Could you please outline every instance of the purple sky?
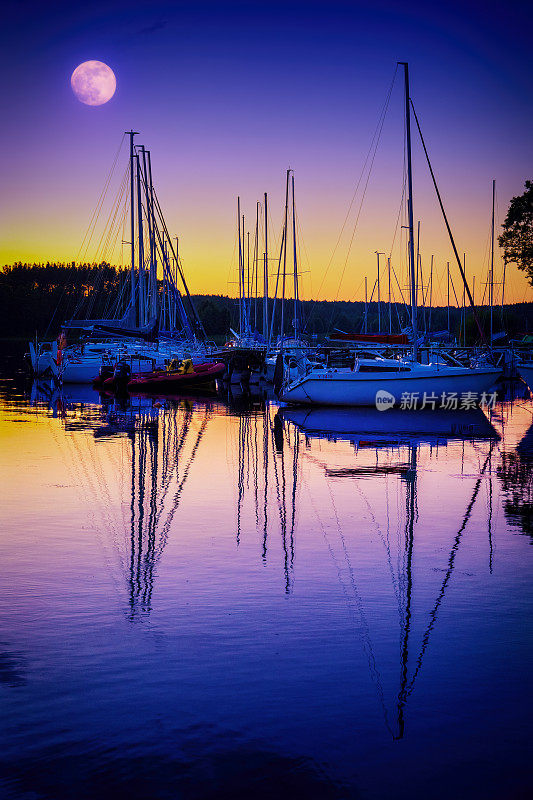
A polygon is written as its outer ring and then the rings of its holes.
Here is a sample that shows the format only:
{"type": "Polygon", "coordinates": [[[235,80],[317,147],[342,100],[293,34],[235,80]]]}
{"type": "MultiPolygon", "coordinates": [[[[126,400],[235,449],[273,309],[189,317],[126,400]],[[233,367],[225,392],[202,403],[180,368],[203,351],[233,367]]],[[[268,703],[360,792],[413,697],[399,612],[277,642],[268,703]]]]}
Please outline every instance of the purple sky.
{"type": "MultiPolygon", "coordinates": [[[[402,86],[398,76],[351,248],[349,244],[361,198],[360,189],[338,246],[333,252],[398,60],[409,60],[414,99],[460,251],[467,253],[467,267],[480,285],[486,276],[492,178],[497,179],[498,223],[503,219],[510,197],[521,192],[533,164],[532,29],[531,3],[473,3],[313,3],[275,2],[111,3],[8,3],[2,26],[3,91],[2,154],[1,263],[19,260],[74,260],[123,132],[133,126],[153,153],[154,177],[171,232],[180,234],[180,247],[192,291],[235,292],[234,260],[236,197],[239,193],[252,230],[256,202],[268,191],[275,238],[281,223],[285,169],[294,170],[306,296],[360,298],[365,274],[373,281],[376,250],[390,253],[401,194],[403,159],[402,86]],[[81,104],[72,93],[69,76],[78,64],[91,58],[107,63],[117,75],[117,92],[108,104],[93,108],[81,104]]],[[[452,256],[416,142],[415,162],[415,216],[422,224],[421,252],[426,266],[433,254],[439,276],[452,256]]],[[[516,267],[509,267],[508,300],[531,299],[531,291],[516,267]]],[[[399,271],[403,260],[399,237],[392,252],[399,271]]],[[[119,263],[122,251],[118,242],[109,259],[119,263]]],[[[119,173],[125,168],[126,149],[122,151],[119,173]]]]}

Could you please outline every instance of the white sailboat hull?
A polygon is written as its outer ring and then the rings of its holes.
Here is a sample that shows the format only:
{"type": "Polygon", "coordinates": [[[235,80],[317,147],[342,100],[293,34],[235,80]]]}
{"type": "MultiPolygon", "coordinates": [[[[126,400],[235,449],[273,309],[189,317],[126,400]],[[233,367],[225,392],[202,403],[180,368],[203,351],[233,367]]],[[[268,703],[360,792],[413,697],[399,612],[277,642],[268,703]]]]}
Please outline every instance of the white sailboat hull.
{"type": "Polygon", "coordinates": [[[418,393],[421,402],[425,392],[427,397],[434,394],[440,400],[443,393],[459,393],[471,392],[479,395],[488,391],[502,372],[492,367],[475,368],[447,367],[437,368],[432,365],[415,365],[410,373],[398,372],[369,373],[346,370],[316,370],[282,388],[281,398],[284,402],[298,404],[345,406],[376,406],[376,394],[384,391],[393,396],[395,405],[400,405],[403,393],[418,393]]]}
{"type": "Polygon", "coordinates": [[[70,362],[66,363],[62,372],[61,377],[63,383],[74,384],[91,384],[98,375],[101,364],[101,359],[95,359],[78,362],[70,362]]]}
{"type": "Polygon", "coordinates": [[[47,349],[43,349],[41,345],[36,348],[31,341],[29,344],[29,353],[33,375],[37,377],[46,376],[57,377],[58,373],[57,358],[57,345],[55,342],[47,349]]]}

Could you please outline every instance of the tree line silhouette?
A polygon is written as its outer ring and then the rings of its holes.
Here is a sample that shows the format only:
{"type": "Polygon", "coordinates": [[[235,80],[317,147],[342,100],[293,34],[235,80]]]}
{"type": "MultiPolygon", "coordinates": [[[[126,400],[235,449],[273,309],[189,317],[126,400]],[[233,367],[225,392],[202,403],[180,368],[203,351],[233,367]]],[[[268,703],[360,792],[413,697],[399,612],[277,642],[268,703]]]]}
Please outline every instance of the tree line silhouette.
{"type": "MultiPolygon", "coordinates": [[[[7,338],[55,337],[64,321],[71,318],[102,318],[115,316],[129,294],[129,268],[121,268],[105,263],[18,263],[0,268],[0,337],[7,338]]],[[[365,303],[361,301],[302,301],[299,311],[305,332],[319,340],[333,330],[362,332],[364,328],[365,303]]],[[[208,337],[220,339],[227,337],[231,328],[237,330],[239,319],[238,299],[221,295],[192,295],[208,337]]],[[[533,303],[521,303],[494,310],[494,330],[506,330],[511,336],[533,331],[533,303]]],[[[419,329],[447,330],[448,313],[447,308],[420,309],[419,329]]],[[[392,333],[409,324],[409,312],[402,304],[392,303],[392,333]]],[[[262,327],[262,298],[249,301],[249,316],[252,329],[262,327]]],[[[377,333],[379,326],[378,303],[368,303],[367,328],[369,333],[377,333]]],[[[452,306],[450,313],[450,329],[454,336],[462,335],[462,310],[452,306]]],[[[476,333],[471,311],[467,309],[465,326],[467,341],[474,342],[476,333]]],[[[389,321],[388,304],[381,302],[381,331],[388,332],[389,321]]],[[[292,300],[285,311],[286,333],[292,332],[292,300]]],[[[478,314],[483,326],[488,330],[489,313],[487,307],[479,307],[478,314]]],[[[281,306],[279,300],[276,304],[274,330],[279,329],[281,306]]],[[[269,297],[269,317],[273,308],[273,300],[269,297]]]]}

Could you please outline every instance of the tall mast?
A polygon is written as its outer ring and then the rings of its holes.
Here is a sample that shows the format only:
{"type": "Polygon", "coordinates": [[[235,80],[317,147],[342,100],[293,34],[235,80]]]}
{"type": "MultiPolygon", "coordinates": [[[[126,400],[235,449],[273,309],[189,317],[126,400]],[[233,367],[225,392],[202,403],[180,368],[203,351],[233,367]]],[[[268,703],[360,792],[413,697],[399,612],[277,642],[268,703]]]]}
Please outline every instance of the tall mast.
{"type": "MultiPolygon", "coordinates": [[[[176,234],[175,241],[176,239],[175,258],[174,260],[175,262],[174,283],[177,288],[178,282],[178,270],[179,248],[179,238],[176,234]]],[[[175,303],[174,310],[174,328],[176,328],[177,316],[177,307],[175,303]]]]}
{"type": "Polygon", "coordinates": [[[247,332],[248,327],[247,318],[247,299],[245,277],[245,254],[244,250],[245,246],[245,216],[243,213],[242,218],[242,230],[241,234],[242,238],[242,275],[243,297],[243,314],[244,332],[247,332]]]}
{"type": "Polygon", "coordinates": [[[135,267],[135,222],[134,171],[134,136],[138,133],[132,130],[126,133],[130,138],[130,227],[131,249],[131,303],[134,307],[136,290],[135,267]]]}
{"type": "Polygon", "coordinates": [[[448,333],[450,333],[450,265],[447,261],[447,313],[448,333]]]}
{"type": "MultiPolygon", "coordinates": [[[[247,285],[248,303],[250,307],[251,290],[250,287],[250,234],[248,230],[246,234],[247,248],[247,285]]],[[[248,315],[251,316],[251,314],[248,315]]]]}
{"type": "Polygon", "coordinates": [[[294,277],[294,334],[297,339],[299,332],[298,307],[299,296],[298,275],[297,253],[296,240],[296,232],[295,209],[294,184],[294,173],[292,176],[292,205],[293,227],[293,255],[294,277]]]}
{"type": "Polygon", "coordinates": [[[392,333],[392,320],[391,297],[391,259],[389,256],[387,260],[388,264],[388,292],[389,314],[389,335],[393,334],[392,333]]]}
{"type": "Polygon", "coordinates": [[[493,294],[494,282],[493,278],[494,274],[494,236],[495,214],[495,180],[492,181],[492,211],[491,234],[491,256],[490,279],[490,343],[492,347],[493,335],[493,294]]]}
{"type": "Polygon", "coordinates": [[[267,194],[265,191],[264,196],[264,234],[265,250],[264,255],[263,296],[263,334],[266,340],[268,335],[268,223],[267,200],[267,194]]]}
{"type": "Polygon", "coordinates": [[[433,282],[433,273],[434,257],[432,254],[431,259],[430,275],[429,294],[429,330],[431,333],[432,309],[432,304],[433,282]]]}
{"type": "Polygon", "coordinates": [[[368,303],[367,282],[367,278],[365,275],[365,302],[364,325],[364,333],[367,334],[368,330],[368,303]]]}
{"type": "Polygon", "coordinates": [[[146,321],[145,316],[145,285],[144,262],[144,251],[143,228],[142,215],[141,182],[141,172],[139,155],[135,155],[136,170],[137,176],[137,205],[139,252],[138,277],[139,299],[138,297],[139,315],[139,326],[144,325],[146,321]]]}
{"type": "Polygon", "coordinates": [[[256,203],[256,224],[255,231],[254,254],[253,263],[254,267],[252,273],[255,278],[254,314],[254,331],[258,330],[257,318],[258,284],[259,249],[259,212],[260,204],[258,200],[256,203]]]}
{"type": "Polygon", "coordinates": [[[383,253],[375,251],[377,256],[377,281],[378,303],[378,333],[381,333],[381,307],[380,284],[380,262],[379,258],[383,253]]]}
{"type": "Polygon", "coordinates": [[[152,308],[151,309],[151,316],[156,317],[158,310],[157,264],[156,229],[154,203],[154,194],[151,163],[151,155],[150,151],[146,151],[148,172],[147,179],[147,199],[149,198],[151,225],[152,245],[151,254],[150,277],[150,288],[152,308]]]}
{"type": "Polygon", "coordinates": [[[412,351],[413,359],[416,360],[417,356],[417,340],[418,336],[417,323],[417,302],[415,286],[414,232],[413,213],[412,163],[411,152],[410,100],[408,63],[404,62],[400,62],[404,67],[405,93],[405,112],[407,159],[408,179],[408,212],[409,234],[409,256],[411,300],[411,321],[413,337],[413,346],[412,351]]]}
{"type": "Polygon", "coordinates": [[[243,323],[242,300],[243,291],[242,270],[242,245],[241,240],[240,207],[240,196],[237,199],[237,209],[238,213],[237,217],[238,227],[238,239],[239,261],[239,332],[242,337],[243,331],[243,323]]]}
{"type": "Polygon", "coordinates": [[[289,182],[290,170],[288,168],[286,175],[286,192],[285,205],[284,228],[284,239],[283,262],[282,294],[281,317],[280,333],[281,335],[281,346],[283,349],[284,333],[284,315],[285,295],[286,273],[287,236],[288,208],[289,182]]]}
{"type": "Polygon", "coordinates": [[[466,346],[466,318],[465,295],[466,271],[466,253],[463,253],[463,273],[465,277],[465,283],[463,284],[462,307],[462,315],[463,337],[463,346],[466,346]]]}
{"type": "Polygon", "coordinates": [[[153,297],[155,289],[154,288],[153,273],[155,261],[154,253],[155,243],[153,229],[153,211],[150,192],[150,183],[148,174],[147,159],[147,152],[144,146],[140,147],[142,156],[146,203],[146,214],[148,229],[149,248],[150,254],[148,281],[148,294],[147,301],[148,317],[154,316],[154,301],[153,297]]]}

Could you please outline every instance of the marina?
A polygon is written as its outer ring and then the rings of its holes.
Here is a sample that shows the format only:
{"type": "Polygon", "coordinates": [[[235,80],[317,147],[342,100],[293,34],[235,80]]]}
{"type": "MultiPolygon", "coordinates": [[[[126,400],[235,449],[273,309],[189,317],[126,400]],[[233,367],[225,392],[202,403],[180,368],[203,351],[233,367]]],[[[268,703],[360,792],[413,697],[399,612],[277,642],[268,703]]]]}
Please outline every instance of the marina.
{"type": "Polygon", "coordinates": [[[468,0],[455,4],[279,0],[69,4],[26,1],[3,8],[4,104],[0,204],[0,800],[529,800],[532,796],[533,549],[533,218],[531,49],[533,10],[523,2],[492,9],[468,0]]]}

